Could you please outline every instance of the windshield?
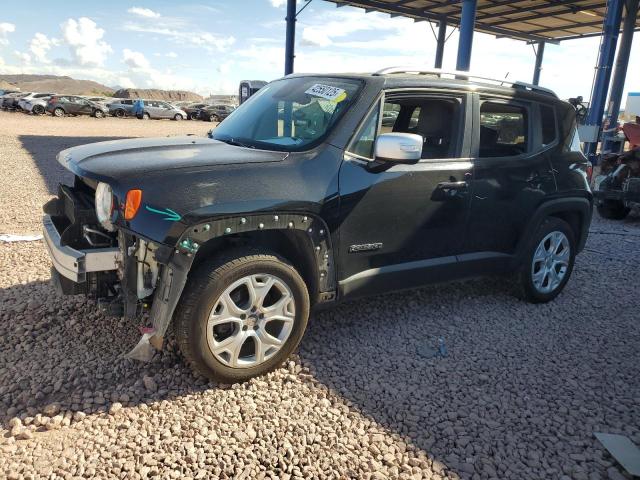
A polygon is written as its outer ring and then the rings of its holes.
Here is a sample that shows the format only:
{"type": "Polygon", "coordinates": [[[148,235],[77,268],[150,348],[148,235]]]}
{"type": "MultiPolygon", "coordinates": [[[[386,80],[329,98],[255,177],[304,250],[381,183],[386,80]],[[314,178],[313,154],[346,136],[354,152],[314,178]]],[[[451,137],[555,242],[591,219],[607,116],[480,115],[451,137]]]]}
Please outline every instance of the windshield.
{"type": "Polygon", "coordinates": [[[310,148],[324,138],[355,99],[362,85],[362,81],[346,79],[323,77],[299,77],[279,80],[266,85],[237,109],[212,132],[211,138],[233,144],[256,148],[283,151],[298,151],[310,148]]]}

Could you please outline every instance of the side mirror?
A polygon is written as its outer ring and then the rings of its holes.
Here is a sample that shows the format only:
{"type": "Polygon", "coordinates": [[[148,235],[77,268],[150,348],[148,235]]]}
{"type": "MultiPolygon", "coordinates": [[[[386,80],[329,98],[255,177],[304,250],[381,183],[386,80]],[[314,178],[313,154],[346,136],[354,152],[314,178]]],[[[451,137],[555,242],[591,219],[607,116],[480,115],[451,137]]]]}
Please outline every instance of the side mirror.
{"type": "Polygon", "coordinates": [[[394,133],[388,133],[380,134],[377,139],[375,145],[375,160],[383,162],[410,163],[415,163],[420,160],[423,147],[423,140],[422,136],[416,134],[392,132],[394,133]]]}

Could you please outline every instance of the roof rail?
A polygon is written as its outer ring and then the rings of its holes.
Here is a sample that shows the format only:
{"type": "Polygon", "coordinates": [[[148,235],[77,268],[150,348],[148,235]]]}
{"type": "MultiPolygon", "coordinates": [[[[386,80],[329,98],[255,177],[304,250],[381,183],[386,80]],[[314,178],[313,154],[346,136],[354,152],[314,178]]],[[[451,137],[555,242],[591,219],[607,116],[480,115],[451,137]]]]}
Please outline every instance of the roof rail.
{"type": "Polygon", "coordinates": [[[465,71],[448,71],[440,69],[427,69],[412,67],[388,67],[375,72],[374,75],[403,74],[431,75],[440,77],[445,76],[460,77],[471,80],[478,80],[483,82],[499,84],[501,86],[507,85],[515,88],[534,91],[556,97],[558,96],[552,90],[529,83],[504,79],[497,79],[481,76],[465,71]]]}

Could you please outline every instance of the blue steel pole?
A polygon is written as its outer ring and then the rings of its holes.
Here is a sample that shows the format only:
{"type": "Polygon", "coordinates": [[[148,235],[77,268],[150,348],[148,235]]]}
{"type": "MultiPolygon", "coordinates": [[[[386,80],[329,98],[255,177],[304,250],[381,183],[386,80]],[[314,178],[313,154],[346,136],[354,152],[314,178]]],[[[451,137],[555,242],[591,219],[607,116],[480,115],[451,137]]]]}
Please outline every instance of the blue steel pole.
{"type": "Polygon", "coordinates": [[[293,73],[294,68],[295,46],[295,33],[296,11],[296,0],[287,0],[286,32],[285,57],[285,76],[293,73]]]}
{"type": "Polygon", "coordinates": [[[545,42],[539,42],[538,47],[536,53],[536,58],[534,70],[533,83],[535,85],[539,85],[540,76],[542,68],[542,64],[544,53],[545,46],[545,42]]]}
{"type": "Polygon", "coordinates": [[[441,69],[442,67],[444,51],[446,39],[447,20],[444,16],[439,22],[437,38],[437,45],[435,59],[435,68],[441,69]]]}
{"type": "Polygon", "coordinates": [[[468,71],[470,67],[471,55],[473,39],[475,20],[477,8],[477,0],[462,0],[462,8],[459,32],[459,39],[456,69],[462,71],[468,71]]]}
{"type": "MultiPolygon", "coordinates": [[[[630,55],[639,4],[639,0],[627,0],[625,17],[617,55],[615,69],[612,81],[607,116],[607,120],[608,129],[613,129],[617,124],[630,55]]],[[[603,132],[603,140],[602,151],[609,151],[613,146],[613,139],[615,132],[611,131],[603,132]]]]}
{"type": "MultiPolygon", "coordinates": [[[[603,37],[600,50],[595,82],[586,123],[586,125],[597,127],[598,133],[602,125],[602,120],[611,74],[622,15],[623,0],[608,0],[607,7],[607,12],[603,27],[603,37]]],[[[594,166],[598,163],[596,153],[598,142],[597,141],[585,143],[585,153],[594,166]]]]}

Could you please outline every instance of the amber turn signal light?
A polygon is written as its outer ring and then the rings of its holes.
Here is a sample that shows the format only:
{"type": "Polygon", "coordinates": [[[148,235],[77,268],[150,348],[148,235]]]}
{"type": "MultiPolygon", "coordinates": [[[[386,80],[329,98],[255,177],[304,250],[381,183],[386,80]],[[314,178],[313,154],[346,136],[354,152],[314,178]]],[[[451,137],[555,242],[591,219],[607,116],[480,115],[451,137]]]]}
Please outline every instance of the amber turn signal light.
{"type": "Polygon", "coordinates": [[[136,189],[132,189],[127,192],[126,197],[125,203],[124,216],[125,220],[132,220],[136,215],[138,211],[141,204],[142,196],[142,190],[136,189]]]}

